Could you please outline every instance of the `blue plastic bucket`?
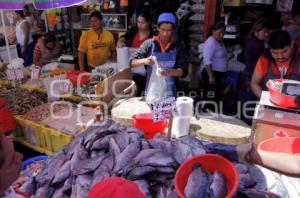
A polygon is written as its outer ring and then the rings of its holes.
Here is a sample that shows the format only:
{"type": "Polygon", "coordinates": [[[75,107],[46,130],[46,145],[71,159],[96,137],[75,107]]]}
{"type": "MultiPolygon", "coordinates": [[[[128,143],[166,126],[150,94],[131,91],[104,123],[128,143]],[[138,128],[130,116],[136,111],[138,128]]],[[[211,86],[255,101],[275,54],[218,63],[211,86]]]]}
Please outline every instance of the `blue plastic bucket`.
{"type": "Polygon", "coordinates": [[[38,156],[30,158],[22,162],[22,169],[25,174],[29,177],[32,177],[32,174],[26,171],[27,166],[28,166],[33,163],[38,161],[47,160],[48,158],[48,156],[46,155],[40,155],[42,156],[38,156]]]}

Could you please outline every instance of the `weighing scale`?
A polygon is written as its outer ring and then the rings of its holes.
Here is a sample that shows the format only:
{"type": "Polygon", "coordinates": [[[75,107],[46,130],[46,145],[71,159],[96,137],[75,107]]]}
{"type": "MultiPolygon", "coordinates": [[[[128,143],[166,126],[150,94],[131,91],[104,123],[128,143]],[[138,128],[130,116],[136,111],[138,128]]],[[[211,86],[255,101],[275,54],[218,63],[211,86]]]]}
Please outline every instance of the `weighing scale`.
{"type": "MultiPolygon", "coordinates": [[[[263,91],[259,103],[256,107],[252,125],[252,135],[253,141],[257,144],[267,139],[275,137],[300,137],[300,109],[293,109],[283,108],[276,105],[270,101],[271,96],[269,91],[263,91]]],[[[293,96],[296,100],[300,95],[300,83],[294,83],[288,82],[290,83],[282,83],[281,89],[280,91],[283,96],[293,96]]]]}

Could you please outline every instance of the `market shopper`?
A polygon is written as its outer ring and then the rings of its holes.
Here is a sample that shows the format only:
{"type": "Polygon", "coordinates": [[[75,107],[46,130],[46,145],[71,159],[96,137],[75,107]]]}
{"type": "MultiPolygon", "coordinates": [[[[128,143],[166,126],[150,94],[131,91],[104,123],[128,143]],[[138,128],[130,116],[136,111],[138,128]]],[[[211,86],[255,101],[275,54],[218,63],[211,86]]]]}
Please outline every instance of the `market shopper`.
{"type": "Polygon", "coordinates": [[[138,198],[146,198],[146,197],[139,189],[138,185],[135,183],[122,178],[116,177],[112,177],[110,178],[105,180],[98,183],[93,186],[89,193],[88,198],[123,198],[127,197],[138,198]]]}
{"type": "MultiPolygon", "coordinates": [[[[150,16],[144,13],[141,13],[137,15],[137,24],[132,28],[127,31],[125,35],[121,36],[118,42],[117,47],[121,48],[122,47],[126,47],[139,48],[143,42],[150,38],[154,37],[154,33],[152,30],[151,25],[150,16]]],[[[141,68],[139,69],[132,69],[133,76],[133,80],[136,84],[138,93],[136,95],[141,96],[143,91],[145,90],[146,84],[146,78],[145,69],[141,68]]],[[[139,67],[143,67],[145,66],[141,66],[139,67]]]]}
{"type": "Polygon", "coordinates": [[[18,178],[21,171],[22,165],[22,161],[23,155],[15,151],[13,145],[12,140],[7,137],[2,133],[0,131],[0,197],[9,198],[24,198],[24,196],[17,193],[15,191],[11,186],[16,179],[18,178]]]}
{"type": "MultiPolygon", "coordinates": [[[[250,84],[251,80],[255,67],[256,64],[261,55],[264,53],[265,49],[266,42],[270,31],[269,23],[266,19],[262,18],[256,22],[254,23],[245,47],[244,53],[244,57],[246,68],[244,72],[243,73],[243,89],[241,89],[239,93],[240,99],[240,100],[244,106],[247,102],[252,102],[257,100],[256,96],[252,92],[250,84]]],[[[247,107],[254,109],[252,110],[247,111],[247,116],[243,115],[241,119],[251,126],[252,122],[252,119],[251,119],[254,113],[255,104],[249,103],[251,104],[247,104],[247,107]]]]}
{"type": "Polygon", "coordinates": [[[203,61],[205,68],[202,72],[202,76],[203,86],[205,94],[205,101],[211,100],[218,103],[221,99],[221,81],[226,78],[227,66],[228,61],[227,58],[227,51],[222,41],[225,31],[226,25],[222,22],[216,22],[211,29],[211,36],[205,41],[203,51],[203,61]]]}
{"type": "Polygon", "coordinates": [[[41,37],[36,45],[34,50],[33,63],[38,66],[43,66],[51,62],[51,60],[58,58],[61,54],[62,49],[60,44],[57,40],[54,34],[50,33],[45,34],[47,35],[41,37]]]}
{"type": "Polygon", "coordinates": [[[17,47],[20,53],[20,57],[24,59],[24,66],[29,66],[32,64],[33,60],[33,53],[35,45],[35,44],[32,38],[31,27],[31,26],[27,20],[26,21],[25,16],[22,10],[17,10],[19,11],[15,11],[14,16],[17,22],[16,25],[16,33],[17,43],[18,43],[17,47]]]}
{"type": "Polygon", "coordinates": [[[170,13],[164,13],[159,16],[158,21],[158,36],[154,36],[154,37],[145,41],[141,46],[139,50],[130,57],[130,66],[134,68],[140,66],[145,65],[146,69],[147,83],[147,87],[149,86],[149,82],[152,71],[152,65],[154,65],[153,55],[157,58],[158,63],[160,67],[164,68],[161,73],[161,75],[166,77],[167,85],[167,90],[168,96],[172,96],[176,97],[176,93],[178,88],[178,78],[186,76],[188,69],[188,64],[185,52],[182,47],[179,41],[175,38],[174,33],[176,23],[176,19],[174,15],[170,13]]]}
{"type": "Polygon", "coordinates": [[[299,60],[300,56],[300,52],[298,48],[294,45],[288,32],[283,30],[276,30],[271,33],[268,40],[268,48],[265,52],[259,59],[256,65],[254,73],[251,80],[251,88],[256,97],[260,98],[262,90],[266,90],[266,82],[271,79],[276,79],[281,78],[295,80],[300,80],[300,64],[299,60]]]}
{"type": "Polygon", "coordinates": [[[115,56],[115,44],[113,34],[102,28],[102,14],[97,11],[91,14],[90,17],[91,30],[82,33],[78,49],[79,53],[78,54],[78,58],[80,70],[85,70],[85,69],[89,71],[93,69],[97,66],[104,64],[107,60],[115,56]],[[85,58],[87,58],[87,63],[85,62],[85,58]]]}

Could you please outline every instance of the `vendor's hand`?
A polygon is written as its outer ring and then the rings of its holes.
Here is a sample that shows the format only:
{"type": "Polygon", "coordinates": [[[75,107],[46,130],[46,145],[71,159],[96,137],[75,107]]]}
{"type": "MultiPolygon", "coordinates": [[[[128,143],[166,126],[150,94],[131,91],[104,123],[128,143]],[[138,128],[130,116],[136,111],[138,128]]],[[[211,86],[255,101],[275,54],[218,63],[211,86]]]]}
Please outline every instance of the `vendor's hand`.
{"type": "Polygon", "coordinates": [[[216,84],[216,80],[215,80],[214,76],[210,76],[209,79],[209,84],[211,85],[215,85],[216,84]]]}
{"type": "Polygon", "coordinates": [[[117,46],[119,48],[126,47],[126,44],[124,42],[120,41],[118,41],[117,46]]]}
{"type": "Polygon", "coordinates": [[[249,143],[251,144],[242,144],[237,146],[236,151],[238,156],[239,162],[244,163],[251,163],[250,159],[248,159],[251,152],[254,148],[253,144],[249,143]]]}
{"type": "Polygon", "coordinates": [[[154,65],[155,63],[152,57],[153,56],[148,56],[150,57],[144,58],[144,61],[143,61],[145,65],[154,65]]]}
{"type": "Polygon", "coordinates": [[[167,76],[172,76],[173,72],[173,69],[161,69],[161,72],[160,72],[162,76],[169,77],[167,76]]]}
{"type": "Polygon", "coordinates": [[[119,48],[126,47],[125,40],[124,38],[120,38],[117,43],[117,47],[119,48]]]}

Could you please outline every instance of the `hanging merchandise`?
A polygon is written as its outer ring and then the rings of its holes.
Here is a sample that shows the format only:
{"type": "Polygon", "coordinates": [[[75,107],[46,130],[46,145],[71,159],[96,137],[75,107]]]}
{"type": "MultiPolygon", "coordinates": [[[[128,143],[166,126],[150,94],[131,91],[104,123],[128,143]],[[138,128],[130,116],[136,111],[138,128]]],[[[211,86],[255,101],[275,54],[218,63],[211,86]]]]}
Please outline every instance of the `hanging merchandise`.
{"type": "Polygon", "coordinates": [[[70,20],[67,14],[67,8],[60,8],[56,9],[52,9],[46,10],[46,22],[48,27],[48,31],[54,33],[59,43],[62,45],[63,53],[71,53],[72,51],[72,43],[70,39],[71,37],[70,20]]]}
{"type": "Polygon", "coordinates": [[[277,0],[277,10],[280,12],[291,12],[293,7],[294,0],[277,0]]]}
{"type": "Polygon", "coordinates": [[[128,0],[120,0],[120,11],[123,13],[127,13],[128,11],[129,4],[128,0]]]}

